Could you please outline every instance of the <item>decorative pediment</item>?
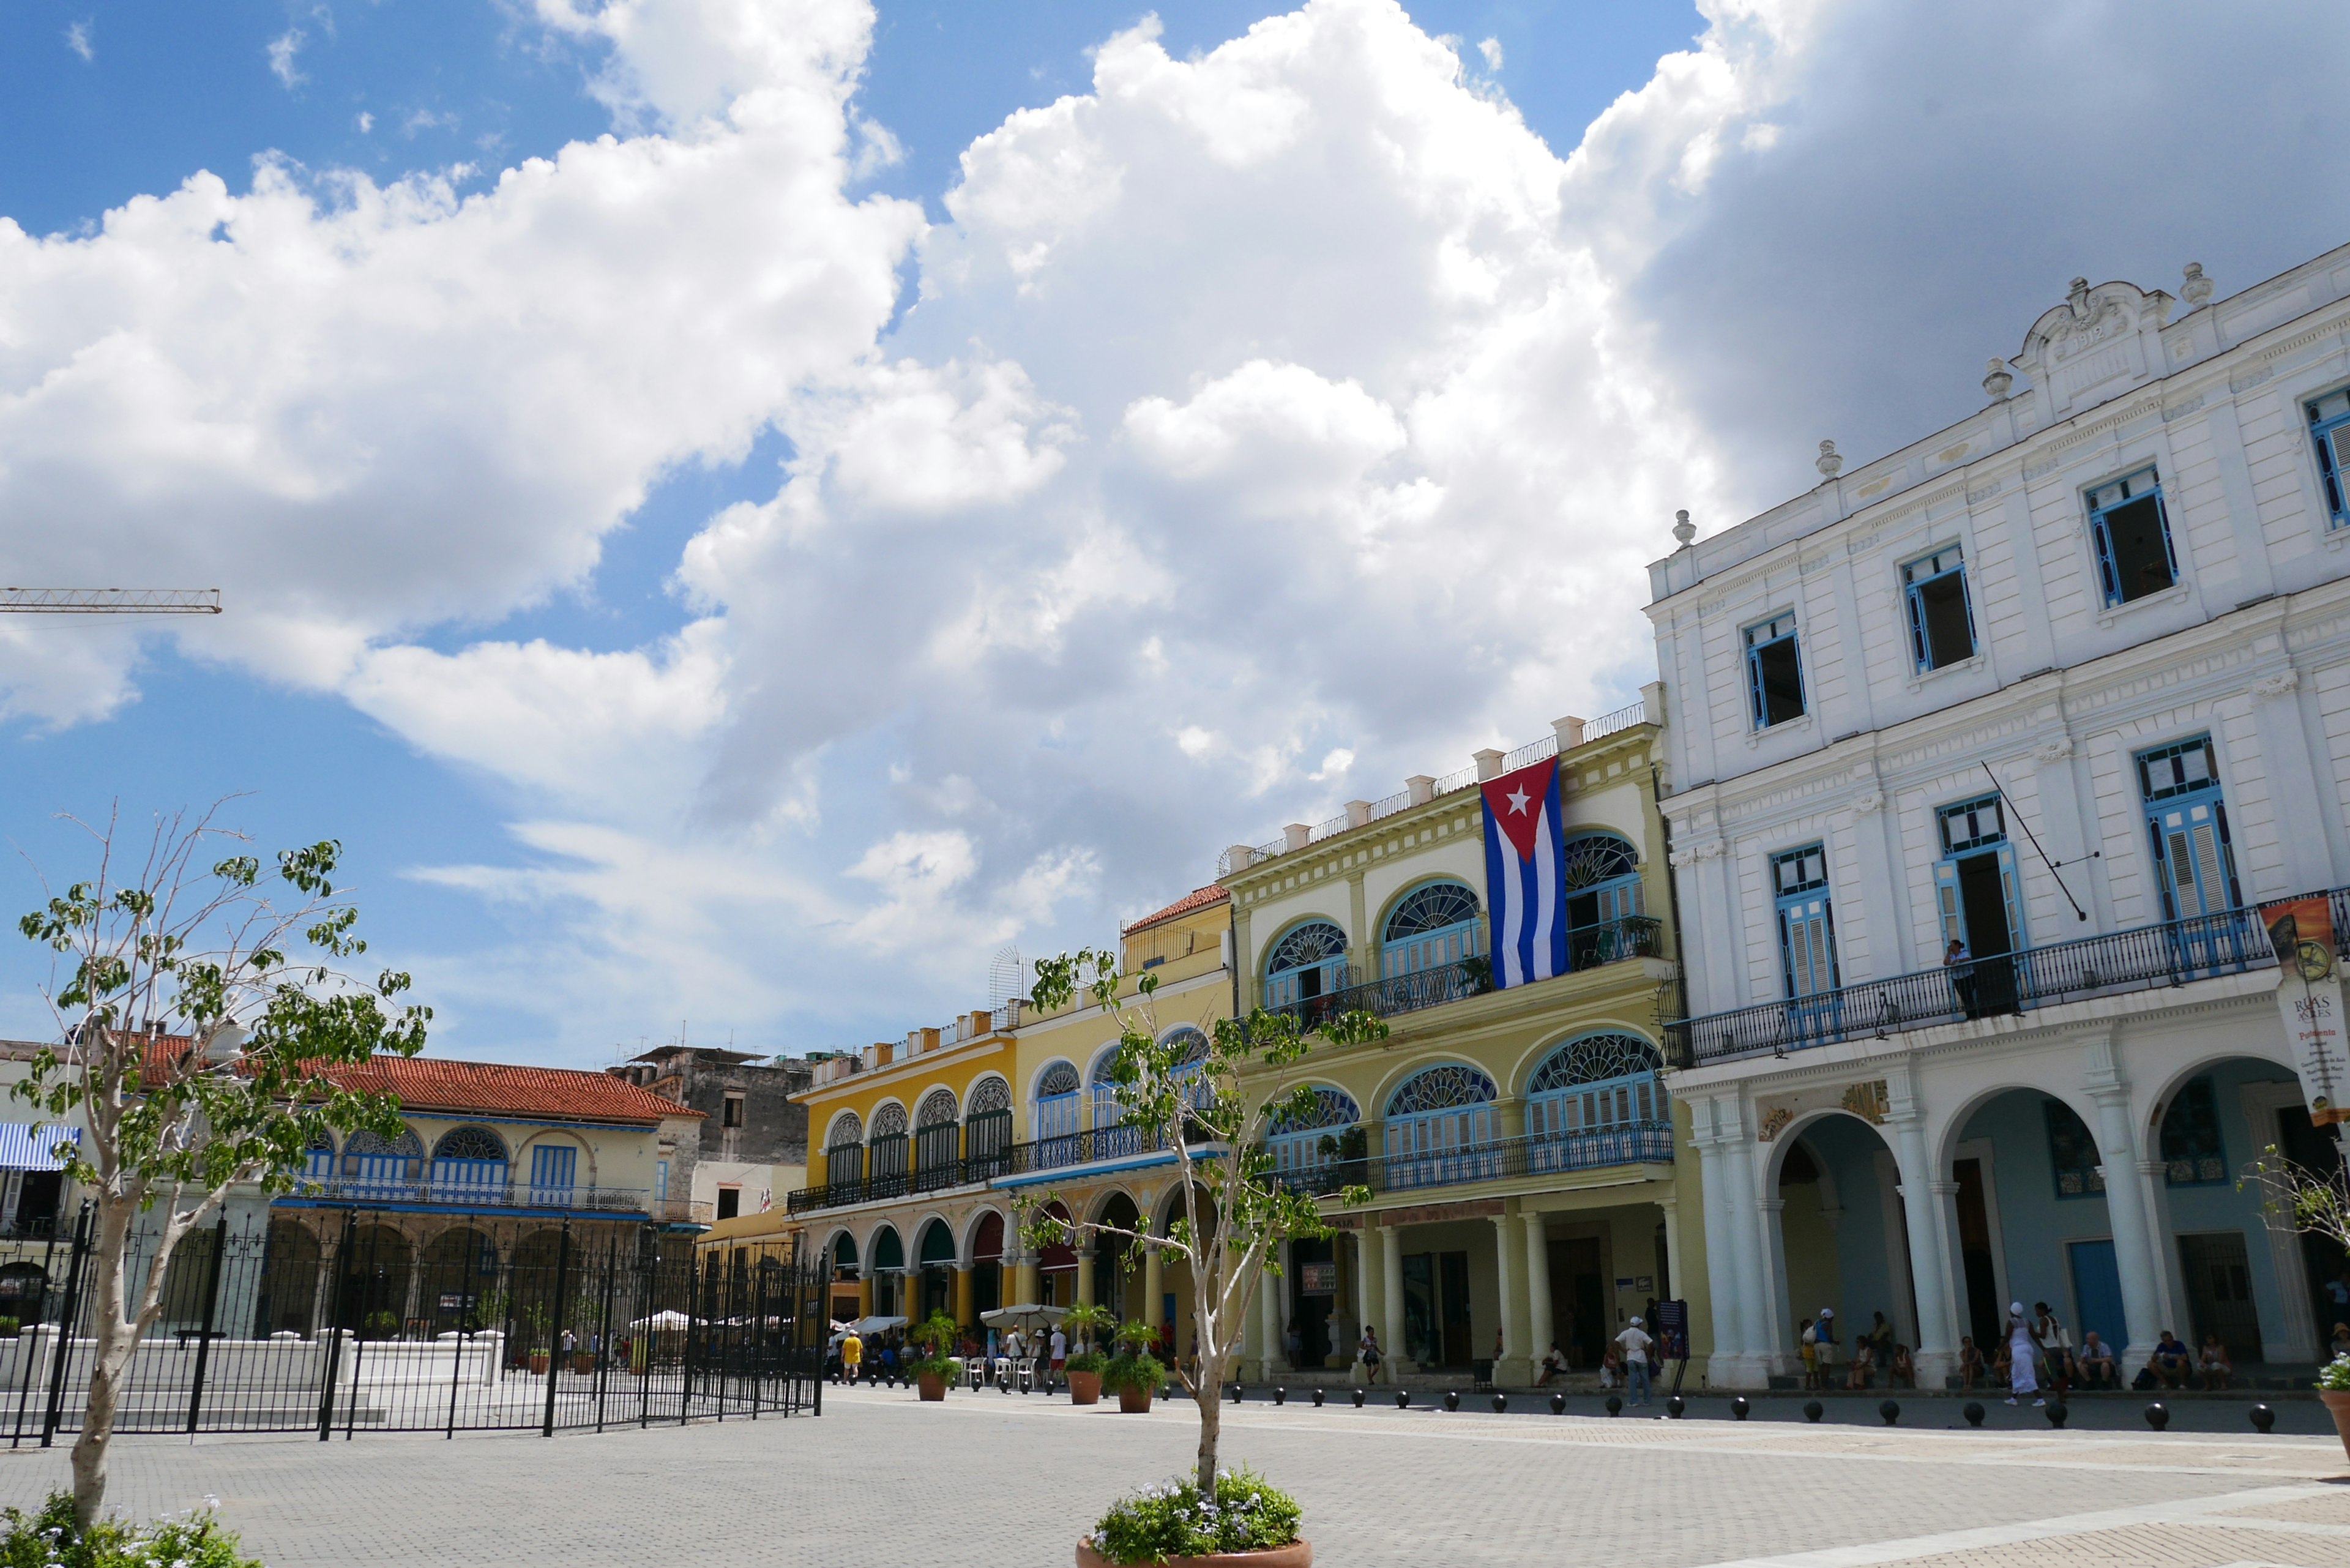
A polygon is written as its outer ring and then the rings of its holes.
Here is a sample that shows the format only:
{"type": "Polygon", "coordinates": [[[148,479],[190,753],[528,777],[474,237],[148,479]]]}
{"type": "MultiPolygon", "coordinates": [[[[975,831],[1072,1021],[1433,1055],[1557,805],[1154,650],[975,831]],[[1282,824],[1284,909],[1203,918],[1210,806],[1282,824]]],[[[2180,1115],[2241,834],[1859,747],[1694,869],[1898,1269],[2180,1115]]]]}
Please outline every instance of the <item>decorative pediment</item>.
{"type": "Polygon", "coordinates": [[[2062,413],[2077,404],[2101,401],[2161,371],[2161,356],[2146,350],[2144,339],[2158,333],[2167,323],[2173,298],[2160,290],[2147,292],[2128,282],[2115,281],[2091,286],[2085,278],[2074,278],[2064,301],[2044,312],[2032,327],[2012,364],[2049,394],[2054,412],[2062,413]]]}

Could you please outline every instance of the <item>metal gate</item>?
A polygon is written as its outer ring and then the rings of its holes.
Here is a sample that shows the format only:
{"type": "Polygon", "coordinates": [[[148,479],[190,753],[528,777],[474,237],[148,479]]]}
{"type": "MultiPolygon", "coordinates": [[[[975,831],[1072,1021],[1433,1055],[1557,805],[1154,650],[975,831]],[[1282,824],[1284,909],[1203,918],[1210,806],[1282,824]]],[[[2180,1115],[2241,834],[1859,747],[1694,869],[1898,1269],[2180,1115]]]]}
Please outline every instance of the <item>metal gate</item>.
{"type": "MultiPolygon", "coordinates": [[[[160,1318],[135,1352],[119,1404],[118,1432],[316,1431],[321,1439],[369,1431],[533,1429],[542,1432],[820,1412],[827,1326],[821,1259],[801,1259],[791,1241],[740,1245],[698,1261],[692,1237],[630,1216],[530,1220],[315,1207],[216,1224],[183,1239],[167,1269],[160,1318]]],[[[86,1205],[72,1233],[5,1263],[23,1317],[15,1340],[0,1338],[0,1365],[12,1448],[79,1429],[93,1361],[91,1215],[86,1205]]],[[[134,1239],[130,1280],[144,1280],[147,1258],[134,1239]]]]}

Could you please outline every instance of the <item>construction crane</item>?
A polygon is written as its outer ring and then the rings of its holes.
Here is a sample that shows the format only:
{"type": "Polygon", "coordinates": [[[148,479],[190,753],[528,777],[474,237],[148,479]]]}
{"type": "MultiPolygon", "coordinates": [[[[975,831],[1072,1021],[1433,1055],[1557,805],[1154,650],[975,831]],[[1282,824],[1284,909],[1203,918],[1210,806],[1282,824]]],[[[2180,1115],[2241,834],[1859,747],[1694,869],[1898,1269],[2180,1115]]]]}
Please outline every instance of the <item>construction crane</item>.
{"type": "Polygon", "coordinates": [[[222,613],[219,589],[51,589],[7,587],[0,590],[0,613],[48,614],[186,614],[216,615],[222,613]]]}

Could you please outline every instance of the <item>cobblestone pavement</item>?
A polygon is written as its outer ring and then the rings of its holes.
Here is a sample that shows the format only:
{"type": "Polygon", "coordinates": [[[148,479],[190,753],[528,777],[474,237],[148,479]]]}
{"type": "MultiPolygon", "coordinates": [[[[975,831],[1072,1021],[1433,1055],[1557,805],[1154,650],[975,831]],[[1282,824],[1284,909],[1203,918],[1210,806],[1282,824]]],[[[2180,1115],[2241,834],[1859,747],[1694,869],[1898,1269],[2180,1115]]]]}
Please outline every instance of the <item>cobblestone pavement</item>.
{"type": "MultiPolygon", "coordinates": [[[[2337,1565],[2350,1562],[2350,1460],[2332,1435],[1916,1428],[1475,1413],[1461,1410],[1226,1406],[1224,1451],[1299,1494],[1322,1568],[1591,1563],[1618,1568],[1861,1568],[1873,1563],[2060,1568],[2066,1564],[2337,1565]]],[[[533,1563],[574,1568],[674,1562],[848,1568],[931,1562],[984,1568],[1062,1568],[1076,1536],[1113,1495],[1184,1468],[1197,1438],[1191,1407],[1179,1401],[1142,1417],[990,1391],[925,1407],[902,1390],[833,1390],[823,1417],[567,1437],[376,1435],[321,1445],[313,1438],[123,1438],[114,1449],[114,1504],[144,1514],[220,1498],[223,1515],[274,1568],[533,1563]]],[[[66,1478],[63,1452],[0,1455],[0,1501],[27,1502],[66,1478]]]]}

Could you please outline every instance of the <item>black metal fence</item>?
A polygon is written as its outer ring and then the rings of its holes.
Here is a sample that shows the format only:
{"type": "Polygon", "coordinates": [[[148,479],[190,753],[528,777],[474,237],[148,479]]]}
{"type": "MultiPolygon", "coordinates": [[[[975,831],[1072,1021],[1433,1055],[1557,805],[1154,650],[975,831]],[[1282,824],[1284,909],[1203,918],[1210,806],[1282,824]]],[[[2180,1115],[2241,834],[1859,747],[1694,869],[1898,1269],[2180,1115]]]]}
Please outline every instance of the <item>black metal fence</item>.
{"type": "MultiPolygon", "coordinates": [[[[788,1241],[696,1253],[691,1235],[645,1223],[490,1219],[354,1209],[315,1209],[201,1228],[182,1241],[167,1267],[160,1318],[135,1352],[120,1396],[116,1429],[128,1433],[316,1430],[321,1440],[370,1431],[560,1430],[821,1412],[827,1283],[816,1259],[803,1262],[788,1241]]],[[[13,1445],[46,1444],[80,1427],[95,1355],[92,1228],[87,1207],[63,1236],[0,1264],[21,1322],[13,1340],[0,1336],[0,1413],[13,1445]]],[[[135,1238],[129,1272],[133,1290],[145,1279],[152,1241],[135,1238]]]]}

